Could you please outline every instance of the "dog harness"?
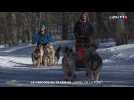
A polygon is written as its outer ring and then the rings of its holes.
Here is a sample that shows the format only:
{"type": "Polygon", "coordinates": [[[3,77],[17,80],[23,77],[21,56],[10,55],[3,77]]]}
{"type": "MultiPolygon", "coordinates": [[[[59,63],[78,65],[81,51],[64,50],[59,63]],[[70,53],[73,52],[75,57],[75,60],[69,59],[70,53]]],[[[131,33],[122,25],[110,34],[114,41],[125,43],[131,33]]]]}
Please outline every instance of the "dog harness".
{"type": "Polygon", "coordinates": [[[78,60],[82,60],[85,56],[86,52],[86,49],[81,47],[80,47],[76,49],[77,57],[78,55],[78,60]]]}

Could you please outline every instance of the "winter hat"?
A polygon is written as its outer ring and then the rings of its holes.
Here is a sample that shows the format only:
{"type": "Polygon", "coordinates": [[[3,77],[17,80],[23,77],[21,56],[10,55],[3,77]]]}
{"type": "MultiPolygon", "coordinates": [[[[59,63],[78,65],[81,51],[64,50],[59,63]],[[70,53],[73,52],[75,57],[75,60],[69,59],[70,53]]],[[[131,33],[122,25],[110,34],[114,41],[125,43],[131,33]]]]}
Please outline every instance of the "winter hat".
{"type": "Polygon", "coordinates": [[[48,23],[46,21],[42,21],[40,25],[40,27],[44,27],[42,26],[48,27],[48,23]]]}

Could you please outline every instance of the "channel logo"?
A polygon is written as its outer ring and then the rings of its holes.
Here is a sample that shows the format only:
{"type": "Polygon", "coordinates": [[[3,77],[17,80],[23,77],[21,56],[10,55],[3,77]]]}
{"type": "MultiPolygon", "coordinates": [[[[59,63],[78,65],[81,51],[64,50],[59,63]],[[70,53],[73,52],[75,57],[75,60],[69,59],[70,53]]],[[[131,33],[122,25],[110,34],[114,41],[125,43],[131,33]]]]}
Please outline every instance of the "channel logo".
{"type": "Polygon", "coordinates": [[[120,21],[127,22],[128,20],[128,16],[109,16],[110,22],[111,20],[114,25],[116,22],[122,22],[120,21]]]}

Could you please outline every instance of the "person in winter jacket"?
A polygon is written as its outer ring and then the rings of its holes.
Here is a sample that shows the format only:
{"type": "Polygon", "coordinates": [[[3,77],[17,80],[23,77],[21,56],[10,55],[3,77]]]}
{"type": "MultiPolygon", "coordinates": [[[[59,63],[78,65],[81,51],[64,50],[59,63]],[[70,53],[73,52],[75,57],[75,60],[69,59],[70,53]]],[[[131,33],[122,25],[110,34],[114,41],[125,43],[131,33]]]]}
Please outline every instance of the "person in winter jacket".
{"type": "Polygon", "coordinates": [[[90,44],[92,41],[94,37],[94,29],[89,20],[89,16],[88,13],[84,12],[82,13],[81,14],[80,19],[75,25],[74,30],[76,42],[76,49],[78,47],[82,47],[87,48],[91,45],[90,44]]]}
{"type": "Polygon", "coordinates": [[[81,12],[80,19],[75,25],[74,28],[74,33],[76,41],[75,44],[75,48],[77,56],[76,63],[77,64],[76,67],[77,65],[81,65],[81,64],[86,54],[86,50],[90,47],[90,45],[95,43],[94,34],[94,29],[89,20],[89,16],[87,12],[83,12],[82,14],[81,12]]]}
{"type": "Polygon", "coordinates": [[[42,22],[40,31],[34,34],[33,39],[33,44],[37,44],[35,45],[38,46],[41,44],[42,45],[46,45],[55,41],[54,40],[52,37],[52,35],[49,31],[48,33],[48,26],[46,22],[42,22]]]}

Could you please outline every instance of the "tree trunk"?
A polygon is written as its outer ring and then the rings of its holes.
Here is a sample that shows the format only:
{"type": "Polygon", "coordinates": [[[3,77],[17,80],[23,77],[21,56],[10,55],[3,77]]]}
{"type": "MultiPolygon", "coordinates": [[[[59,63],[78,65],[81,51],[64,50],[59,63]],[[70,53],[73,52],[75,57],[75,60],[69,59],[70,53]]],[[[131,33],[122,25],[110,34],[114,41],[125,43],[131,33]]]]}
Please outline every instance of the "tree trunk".
{"type": "Polygon", "coordinates": [[[65,40],[67,39],[67,31],[68,31],[67,27],[66,18],[65,19],[66,15],[64,11],[62,14],[62,39],[65,40]]]}
{"type": "Polygon", "coordinates": [[[17,32],[16,19],[16,14],[14,13],[11,14],[12,18],[12,29],[13,39],[12,37],[13,41],[12,39],[13,45],[15,45],[17,44],[17,32]]]}
{"type": "MultiPolygon", "coordinates": [[[[120,19],[122,20],[118,19],[117,21],[116,30],[116,45],[127,44],[128,42],[128,38],[127,34],[125,30],[125,27],[124,20],[120,19]]],[[[125,12],[120,12],[116,14],[119,16],[125,16],[125,12]]]]}

